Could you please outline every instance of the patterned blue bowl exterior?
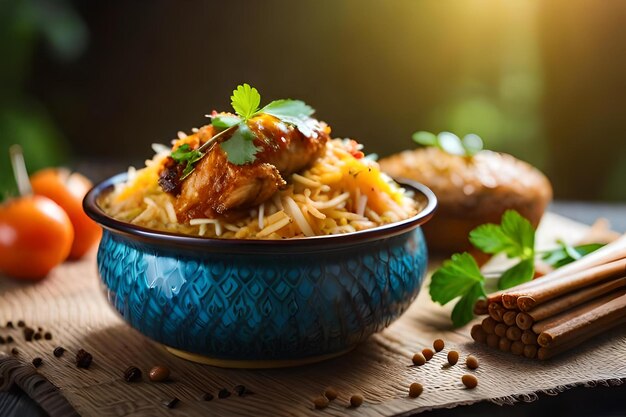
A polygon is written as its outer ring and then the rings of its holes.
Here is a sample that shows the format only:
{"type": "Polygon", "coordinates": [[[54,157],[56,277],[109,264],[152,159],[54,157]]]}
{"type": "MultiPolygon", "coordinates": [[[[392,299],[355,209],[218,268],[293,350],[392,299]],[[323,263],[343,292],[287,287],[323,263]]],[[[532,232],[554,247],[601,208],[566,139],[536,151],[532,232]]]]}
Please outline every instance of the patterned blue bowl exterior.
{"type": "MultiPolygon", "coordinates": [[[[296,243],[268,241],[241,242],[210,239],[176,236],[120,224],[104,215],[97,205],[97,197],[107,186],[123,179],[116,177],[95,187],[85,199],[85,210],[105,227],[98,253],[98,268],[109,301],[129,324],[151,339],[177,349],[224,360],[289,360],[330,354],[351,348],[372,334],[383,329],[407,309],[418,293],[427,268],[427,251],[420,225],[429,215],[392,233],[387,233],[384,227],[376,234],[359,233],[352,238],[301,239],[296,243]]],[[[434,207],[434,200],[429,200],[430,212],[434,207]]]]}

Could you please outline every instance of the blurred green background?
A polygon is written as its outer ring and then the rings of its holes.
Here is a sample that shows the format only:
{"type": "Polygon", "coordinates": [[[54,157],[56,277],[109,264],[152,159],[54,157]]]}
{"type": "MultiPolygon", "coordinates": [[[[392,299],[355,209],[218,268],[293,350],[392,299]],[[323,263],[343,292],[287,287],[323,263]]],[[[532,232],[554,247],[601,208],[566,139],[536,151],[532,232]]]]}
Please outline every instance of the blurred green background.
{"type": "Polygon", "coordinates": [[[7,149],[11,143],[22,143],[30,171],[48,165],[67,164],[85,170],[95,181],[151,156],[150,142],[167,142],[179,131],[206,123],[205,112],[228,109],[230,92],[238,83],[249,82],[260,90],[264,101],[289,97],[303,99],[317,109],[317,116],[330,124],[336,136],[356,138],[366,145],[366,150],[383,156],[414,146],[409,137],[414,130],[449,131],[462,135],[472,132],[481,135],[488,148],[511,153],[539,167],[552,179],[557,199],[626,201],[626,1],[377,0],[245,1],[214,2],[189,0],[136,2],[123,1],[87,2],[63,0],[1,0],[0,9],[0,190],[13,188],[7,149]]]}

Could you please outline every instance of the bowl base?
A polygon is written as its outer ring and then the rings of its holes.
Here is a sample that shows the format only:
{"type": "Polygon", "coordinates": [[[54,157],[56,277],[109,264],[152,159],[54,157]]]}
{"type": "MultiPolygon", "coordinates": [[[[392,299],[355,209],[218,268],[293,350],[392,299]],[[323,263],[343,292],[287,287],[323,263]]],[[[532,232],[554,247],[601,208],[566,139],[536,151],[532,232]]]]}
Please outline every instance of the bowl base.
{"type": "Polygon", "coordinates": [[[253,369],[264,369],[293,367],[300,366],[323,361],[343,355],[353,350],[355,346],[349,348],[341,351],[328,354],[297,359],[275,360],[235,360],[215,358],[185,351],[164,345],[165,349],[174,355],[189,361],[224,368],[253,369]]]}

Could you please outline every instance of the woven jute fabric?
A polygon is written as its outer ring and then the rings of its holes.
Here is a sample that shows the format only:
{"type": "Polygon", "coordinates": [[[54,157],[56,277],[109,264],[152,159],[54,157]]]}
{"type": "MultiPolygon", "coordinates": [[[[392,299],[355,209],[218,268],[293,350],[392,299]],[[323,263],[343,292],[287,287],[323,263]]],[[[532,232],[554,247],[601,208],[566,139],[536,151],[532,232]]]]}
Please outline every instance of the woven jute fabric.
{"type": "MultiPolygon", "coordinates": [[[[96,271],[95,253],[83,260],[67,263],[55,269],[49,278],[37,284],[24,284],[8,280],[0,280],[0,326],[9,321],[25,320],[29,326],[52,332],[52,340],[25,342],[20,329],[0,328],[0,336],[13,335],[14,344],[0,346],[0,351],[9,354],[13,346],[21,352],[15,357],[28,366],[34,357],[42,357],[43,365],[36,370],[56,386],[78,413],[87,416],[138,416],[253,415],[257,416],[298,415],[306,416],[335,415],[384,416],[410,414],[435,408],[450,407],[486,400],[502,403],[533,400],[539,392],[554,393],[575,385],[620,384],[626,380],[626,328],[618,328],[582,345],[573,351],[546,362],[533,361],[492,350],[474,343],[469,336],[469,326],[452,330],[449,319],[450,306],[442,307],[430,301],[426,283],[418,298],[406,314],[381,333],[375,335],[351,353],[329,361],[302,367],[268,370],[246,370],[222,369],[194,363],[175,357],[125,324],[106,302],[96,271]],[[431,345],[435,338],[445,339],[446,348],[422,367],[410,366],[412,354],[431,345]],[[340,397],[324,410],[314,410],[311,400],[329,386],[336,387],[340,397]],[[146,371],[156,364],[167,365],[172,371],[171,381],[164,383],[150,383],[146,371]],[[218,390],[244,384],[254,394],[217,399],[218,390]],[[143,382],[128,383],[123,378],[124,371],[131,364],[144,370],[143,382]],[[90,369],[78,369],[75,364],[75,355],[80,348],[94,355],[90,369]],[[460,377],[466,373],[475,374],[480,381],[475,390],[464,389],[460,377]],[[424,393],[417,399],[408,398],[408,387],[413,381],[424,385],[424,393]],[[366,402],[357,411],[348,407],[349,399],[353,393],[362,393],[366,402]],[[467,370],[463,362],[469,353],[479,357],[480,367],[474,371],[467,370]],[[461,358],[457,365],[448,367],[446,355],[449,350],[459,350],[461,358]],[[162,403],[176,397],[181,399],[175,409],[167,409],[162,403]],[[60,358],[51,355],[55,346],[64,346],[68,351],[60,358]],[[214,393],[215,399],[207,401],[200,399],[205,392],[214,393]]],[[[586,227],[554,215],[546,215],[539,232],[540,244],[546,245],[558,238],[575,239],[585,233],[586,227]]]]}

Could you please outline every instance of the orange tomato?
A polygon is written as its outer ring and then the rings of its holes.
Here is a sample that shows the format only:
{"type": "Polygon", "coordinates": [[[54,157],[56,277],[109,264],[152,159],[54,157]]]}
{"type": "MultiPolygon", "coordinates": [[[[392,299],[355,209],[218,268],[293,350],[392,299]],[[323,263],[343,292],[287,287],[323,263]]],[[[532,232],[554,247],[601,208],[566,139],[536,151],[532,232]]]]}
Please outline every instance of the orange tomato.
{"type": "Polygon", "coordinates": [[[17,198],[0,206],[0,272],[18,278],[31,279],[35,280],[45,277],[51,269],[65,260],[70,252],[74,235],[72,224],[66,212],[57,204],[49,198],[35,195],[17,198]]]}
{"type": "Polygon", "coordinates": [[[92,183],[85,177],[78,173],[70,173],[67,169],[49,168],[34,173],[30,179],[34,193],[48,197],[61,206],[67,213],[74,228],[75,237],[69,257],[71,259],[77,259],[83,256],[101,237],[101,228],[85,214],[82,205],[82,201],[88,190],[92,187],[92,183]]]}

